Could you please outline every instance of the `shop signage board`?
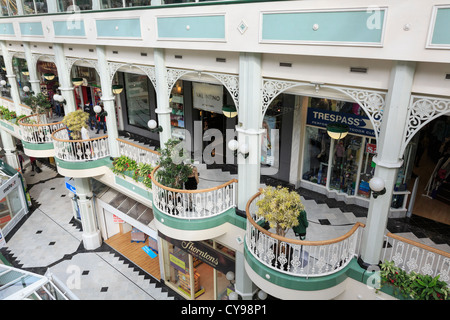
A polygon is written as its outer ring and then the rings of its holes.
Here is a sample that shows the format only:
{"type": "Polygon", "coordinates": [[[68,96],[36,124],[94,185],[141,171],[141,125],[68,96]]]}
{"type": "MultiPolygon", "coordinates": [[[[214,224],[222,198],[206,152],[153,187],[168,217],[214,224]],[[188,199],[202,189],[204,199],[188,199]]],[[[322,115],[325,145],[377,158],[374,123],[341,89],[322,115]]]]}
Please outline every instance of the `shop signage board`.
{"type": "MultiPolygon", "coordinates": [[[[159,236],[184,251],[190,254],[201,261],[211,266],[216,269],[225,274],[229,271],[235,272],[235,261],[220,251],[213,248],[200,241],[186,241],[169,238],[161,233],[159,233],[159,236]]],[[[170,260],[173,265],[181,268],[185,263],[179,259],[171,255],[170,260]]]]}
{"type": "Polygon", "coordinates": [[[222,114],[223,100],[223,87],[220,85],[214,85],[205,83],[201,83],[193,82],[193,106],[194,108],[216,113],[222,114]]]}
{"type": "Polygon", "coordinates": [[[67,189],[73,193],[76,194],[76,189],[74,185],[73,186],[74,181],[73,178],[65,177],[65,184],[67,189]]]}
{"type": "Polygon", "coordinates": [[[8,193],[12,191],[20,182],[19,179],[18,174],[17,174],[12,177],[6,182],[0,186],[0,199],[2,199],[6,197],[8,193]]]}
{"type": "Polygon", "coordinates": [[[114,223],[124,223],[124,221],[120,218],[117,216],[113,214],[113,219],[114,223]]]}
{"type": "Polygon", "coordinates": [[[347,124],[349,127],[349,133],[354,134],[366,136],[375,137],[375,133],[372,125],[369,118],[365,116],[358,115],[350,113],[337,112],[329,110],[320,109],[316,108],[308,108],[307,119],[307,124],[310,125],[320,127],[326,129],[327,124],[335,122],[347,124]]]}

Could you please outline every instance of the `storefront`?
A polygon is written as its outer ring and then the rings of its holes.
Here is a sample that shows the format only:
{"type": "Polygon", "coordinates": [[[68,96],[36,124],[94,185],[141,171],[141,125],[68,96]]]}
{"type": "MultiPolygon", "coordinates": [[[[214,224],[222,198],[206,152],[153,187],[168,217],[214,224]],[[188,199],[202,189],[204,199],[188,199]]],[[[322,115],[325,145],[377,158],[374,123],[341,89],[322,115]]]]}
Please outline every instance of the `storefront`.
{"type": "MultiPolygon", "coordinates": [[[[369,188],[369,180],[373,177],[375,164],[372,160],[376,152],[376,143],[375,134],[371,122],[360,105],[354,102],[340,101],[323,98],[308,98],[308,104],[306,113],[301,170],[303,187],[317,191],[321,190],[336,193],[347,198],[368,199],[370,195],[369,188]],[[349,129],[348,134],[340,139],[333,139],[328,135],[326,127],[331,122],[338,122],[347,124],[349,129]]],[[[410,145],[405,152],[406,157],[403,166],[399,171],[399,178],[396,185],[396,191],[406,191],[406,173],[411,164],[410,145]]]]}
{"type": "Polygon", "coordinates": [[[152,227],[153,215],[152,209],[110,187],[107,187],[95,194],[96,210],[99,225],[104,241],[131,261],[145,271],[157,279],[160,279],[159,250],[158,237],[156,229],[152,227]]]}
{"type": "Polygon", "coordinates": [[[73,67],[73,78],[82,78],[82,84],[75,86],[74,91],[77,107],[83,108],[82,107],[87,104],[91,104],[93,106],[98,105],[101,101],[101,94],[100,79],[95,69],[91,67],[77,65],[73,67]]]}
{"type": "Polygon", "coordinates": [[[23,91],[23,87],[27,86],[31,89],[31,85],[29,81],[29,74],[27,62],[24,58],[14,57],[13,56],[12,62],[14,73],[16,76],[16,80],[18,85],[19,95],[21,99],[22,104],[25,97],[26,97],[26,93],[23,91]]]}
{"type": "Polygon", "coordinates": [[[230,293],[234,292],[235,256],[235,252],[223,245],[213,240],[201,241],[183,241],[170,238],[159,232],[159,238],[162,244],[165,284],[178,292],[187,299],[196,300],[229,300],[230,293]]]}
{"type": "Polygon", "coordinates": [[[28,211],[28,207],[22,180],[21,175],[16,171],[0,160],[0,227],[3,237],[7,236],[12,229],[25,215],[28,211]]]}

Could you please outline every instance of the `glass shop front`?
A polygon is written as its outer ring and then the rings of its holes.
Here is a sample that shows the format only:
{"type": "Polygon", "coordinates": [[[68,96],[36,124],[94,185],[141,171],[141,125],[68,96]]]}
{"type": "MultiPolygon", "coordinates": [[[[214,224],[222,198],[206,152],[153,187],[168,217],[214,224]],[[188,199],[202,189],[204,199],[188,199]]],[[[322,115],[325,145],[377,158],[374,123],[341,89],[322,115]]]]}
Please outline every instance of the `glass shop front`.
{"type": "Polygon", "coordinates": [[[235,252],[231,249],[213,240],[199,241],[183,241],[170,238],[160,232],[157,234],[162,242],[164,272],[165,276],[165,284],[178,292],[181,296],[191,300],[230,300],[230,295],[234,290],[235,256],[235,252]]]}

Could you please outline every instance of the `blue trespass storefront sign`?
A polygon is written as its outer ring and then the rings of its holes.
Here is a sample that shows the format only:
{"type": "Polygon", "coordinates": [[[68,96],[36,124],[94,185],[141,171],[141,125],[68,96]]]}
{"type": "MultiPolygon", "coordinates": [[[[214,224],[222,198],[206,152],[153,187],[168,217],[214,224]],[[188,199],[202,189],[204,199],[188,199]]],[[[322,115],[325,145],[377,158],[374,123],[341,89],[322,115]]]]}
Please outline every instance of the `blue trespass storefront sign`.
{"type": "Polygon", "coordinates": [[[349,127],[349,133],[367,136],[375,137],[373,127],[368,117],[353,114],[349,113],[344,113],[327,110],[312,108],[308,108],[307,119],[307,124],[324,128],[326,128],[327,124],[331,122],[335,122],[347,124],[349,127]]]}

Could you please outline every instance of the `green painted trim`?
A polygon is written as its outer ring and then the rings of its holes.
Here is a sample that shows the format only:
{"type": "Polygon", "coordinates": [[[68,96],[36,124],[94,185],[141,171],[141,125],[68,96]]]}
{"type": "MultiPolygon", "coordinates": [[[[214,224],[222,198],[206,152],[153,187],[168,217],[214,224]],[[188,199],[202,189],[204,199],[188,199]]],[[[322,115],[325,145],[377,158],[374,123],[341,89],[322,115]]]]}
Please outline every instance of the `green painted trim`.
{"type": "Polygon", "coordinates": [[[90,161],[78,162],[74,162],[66,161],[56,158],[55,159],[57,166],[65,169],[74,170],[82,170],[96,168],[103,166],[107,166],[110,167],[112,162],[110,161],[109,156],[108,158],[104,158],[96,160],[90,161]]]}
{"type": "Polygon", "coordinates": [[[450,8],[438,8],[436,14],[435,21],[433,29],[433,34],[431,44],[436,45],[450,45],[450,8]]]}
{"type": "Polygon", "coordinates": [[[151,202],[153,199],[153,195],[151,190],[144,188],[138,186],[130,182],[123,179],[116,175],[115,180],[116,184],[121,186],[125,188],[130,191],[150,200],[151,202]]]}
{"type": "Polygon", "coordinates": [[[5,122],[2,120],[1,122],[0,120],[1,126],[2,126],[10,130],[11,131],[15,131],[14,126],[11,124],[9,124],[5,122]]]}
{"type": "Polygon", "coordinates": [[[164,220],[163,224],[167,226],[175,229],[184,230],[197,231],[209,229],[216,227],[228,222],[242,229],[246,229],[246,219],[237,215],[235,208],[231,208],[224,212],[216,216],[207,218],[199,219],[183,219],[172,216],[162,213],[153,203],[153,212],[158,221],[164,220]]]}
{"type": "Polygon", "coordinates": [[[54,149],[54,147],[53,142],[47,143],[38,143],[40,144],[25,142],[27,141],[22,140],[23,147],[26,149],[33,150],[49,150],[54,149]]]}
{"type": "Polygon", "coordinates": [[[289,289],[303,291],[314,291],[328,289],[333,287],[339,284],[349,277],[349,273],[354,276],[359,272],[358,269],[364,270],[359,265],[356,258],[353,258],[347,266],[341,270],[333,274],[319,277],[298,277],[279,272],[259,262],[249,251],[246,244],[244,247],[244,255],[247,262],[252,269],[254,271],[262,278],[278,286],[289,289]],[[271,277],[267,279],[266,275],[271,277]]]}

